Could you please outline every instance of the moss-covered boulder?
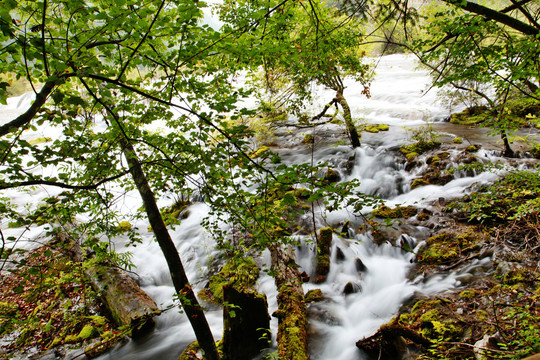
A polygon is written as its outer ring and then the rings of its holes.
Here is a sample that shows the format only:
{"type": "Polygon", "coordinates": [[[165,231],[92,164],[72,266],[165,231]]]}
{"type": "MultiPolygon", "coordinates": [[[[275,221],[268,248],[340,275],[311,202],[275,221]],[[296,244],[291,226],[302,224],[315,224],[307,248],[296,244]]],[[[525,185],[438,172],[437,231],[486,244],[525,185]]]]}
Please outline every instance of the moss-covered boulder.
{"type": "Polygon", "coordinates": [[[438,148],[441,144],[441,142],[437,141],[419,141],[412,144],[402,146],[400,149],[401,153],[406,156],[411,153],[422,154],[428,151],[438,148]]]}
{"type": "Polygon", "coordinates": [[[340,181],[341,177],[339,173],[335,170],[331,168],[328,168],[326,172],[324,177],[324,181],[328,183],[335,183],[339,181],[340,181]]]}
{"type": "Polygon", "coordinates": [[[473,106],[467,108],[463,111],[459,113],[455,113],[451,115],[450,122],[454,124],[469,125],[473,125],[481,123],[487,120],[491,116],[488,112],[488,108],[485,106],[473,106]]]}

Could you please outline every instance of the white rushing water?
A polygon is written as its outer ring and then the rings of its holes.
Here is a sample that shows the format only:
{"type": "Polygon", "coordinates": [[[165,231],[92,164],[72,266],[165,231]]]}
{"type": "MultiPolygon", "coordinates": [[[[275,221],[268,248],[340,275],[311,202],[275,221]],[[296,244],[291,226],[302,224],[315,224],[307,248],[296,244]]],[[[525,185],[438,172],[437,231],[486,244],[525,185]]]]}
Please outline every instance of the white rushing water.
{"type": "MultiPolygon", "coordinates": [[[[356,341],[370,334],[393,317],[402,303],[416,293],[432,294],[459,286],[458,274],[434,277],[426,281],[419,279],[408,280],[408,276],[415,255],[387,244],[376,246],[367,234],[354,233],[348,238],[340,238],[334,235],[331,270],[326,282],[322,284],[305,283],[305,290],[321,288],[325,297],[325,302],[309,305],[312,360],[351,360],[364,358],[355,345],[356,341]],[[344,295],[343,290],[350,281],[358,290],[355,294],[344,295]],[[365,266],[365,271],[358,271],[359,258],[365,266]],[[336,257],[338,247],[344,255],[342,260],[336,257]]],[[[422,125],[427,120],[438,121],[448,116],[447,111],[437,104],[435,93],[424,93],[429,79],[426,73],[415,69],[416,65],[411,56],[391,55],[378,60],[377,75],[372,87],[370,100],[361,94],[361,87],[349,82],[345,93],[354,115],[370,123],[382,123],[390,125],[390,131],[364,135],[362,147],[353,151],[346,145],[315,149],[314,159],[337,164],[355,154],[354,166],[345,180],[355,178],[361,181],[360,191],[384,197],[391,204],[413,204],[424,207],[441,197],[458,197],[473,182],[493,180],[494,175],[485,173],[471,178],[463,177],[443,186],[430,185],[410,191],[409,183],[416,176],[405,171],[402,157],[394,150],[407,140],[406,127],[422,125]]],[[[176,359],[180,353],[195,337],[185,316],[172,308],[158,317],[156,330],[145,338],[128,344],[100,357],[101,360],[119,360],[176,359]]],[[[220,256],[214,249],[214,242],[201,226],[200,221],[208,212],[208,207],[200,202],[190,206],[190,216],[171,232],[189,277],[197,291],[205,286],[209,259],[220,256]]],[[[163,309],[171,305],[174,292],[163,256],[151,233],[147,232],[147,222],[142,220],[134,226],[140,229],[144,242],[136,247],[127,249],[133,253],[133,260],[143,288],[163,309]]],[[[0,108],[0,121],[4,122],[11,119],[25,108],[32,99],[23,96],[0,108]]],[[[273,279],[263,274],[258,283],[259,290],[267,294],[271,313],[277,309],[273,279]]],[[[327,213],[327,219],[318,219],[321,226],[334,225],[356,219],[348,210],[327,213]]],[[[298,263],[309,275],[314,273],[312,244],[298,250],[298,263]]],[[[223,330],[221,309],[207,311],[209,323],[216,338],[220,338],[223,330]]],[[[7,195],[20,204],[39,201],[45,195],[42,190],[23,194],[11,192],[7,195]]],[[[311,153],[285,149],[279,150],[285,161],[306,162],[311,161],[311,153]]],[[[34,227],[22,237],[29,243],[43,235],[43,227],[34,227]]],[[[127,196],[123,207],[127,209],[139,206],[137,196],[127,196]]],[[[117,250],[122,251],[127,239],[121,238],[115,240],[117,250]]],[[[17,229],[7,229],[6,224],[2,224],[2,230],[18,236],[17,229]]],[[[420,246],[414,238],[407,237],[407,241],[413,246],[420,246]]],[[[330,93],[321,90],[317,95],[322,99],[330,93]]],[[[274,333],[278,323],[274,318],[272,325],[274,333]]],[[[261,262],[269,261],[264,256],[261,262]]]]}

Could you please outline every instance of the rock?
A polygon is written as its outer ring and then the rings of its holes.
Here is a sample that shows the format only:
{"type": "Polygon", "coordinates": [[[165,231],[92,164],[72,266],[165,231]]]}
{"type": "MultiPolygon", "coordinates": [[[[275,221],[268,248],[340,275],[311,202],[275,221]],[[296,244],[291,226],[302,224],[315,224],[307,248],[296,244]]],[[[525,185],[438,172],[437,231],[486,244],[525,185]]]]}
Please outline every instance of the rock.
{"type": "Polygon", "coordinates": [[[340,247],[336,247],[336,258],[337,262],[341,262],[345,260],[345,255],[343,251],[340,247]]]}
{"type": "Polygon", "coordinates": [[[357,271],[360,272],[364,272],[368,269],[367,268],[360,258],[357,257],[355,260],[355,266],[357,271]]]}
{"type": "Polygon", "coordinates": [[[474,345],[473,351],[475,355],[475,359],[480,360],[485,360],[489,358],[486,354],[486,351],[493,350],[499,350],[498,343],[502,341],[498,332],[492,335],[485,334],[481,340],[477,341],[474,345]]]}
{"type": "Polygon", "coordinates": [[[339,181],[340,181],[341,177],[339,173],[335,170],[331,168],[328,168],[326,172],[324,177],[324,181],[330,183],[335,183],[339,181]]]}
{"type": "Polygon", "coordinates": [[[321,289],[312,289],[314,290],[310,290],[306,293],[305,298],[306,303],[310,303],[319,302],[323,301],[324,298],[321,289]]]}
{"type": "Polygon", "coordinates": [[[361,287],[359,285],[355,284],[352,282],[348,282],[345,286],[343,292],[344,295],[347,295],[359,292],[361,289],[361,287]]]}

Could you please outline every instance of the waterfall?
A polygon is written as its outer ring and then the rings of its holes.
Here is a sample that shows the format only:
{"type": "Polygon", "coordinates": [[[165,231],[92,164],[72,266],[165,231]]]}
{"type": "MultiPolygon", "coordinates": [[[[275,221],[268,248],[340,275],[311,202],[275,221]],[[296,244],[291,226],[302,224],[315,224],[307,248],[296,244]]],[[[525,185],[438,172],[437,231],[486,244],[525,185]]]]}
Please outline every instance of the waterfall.
{"type": "MultiPolygon", "coordinates": [[[[350,81],[346,82],[345,94],[354,115],[369,123],[388,124],[391,130],[374,134],[364,133],[361,147],[351,151],[349,146],[315,146],[312,152],[288,148],[276,149],[287,163],[296,163],[324,161],[336,166],[336,170],[343,171],[343,180],[360,179],[359,191],[384,198],[390,205],[407,204],[429,208],[437,198],[459,197],[472,183],[492,181],[496,175],[484,173],[471,177],[463,175],[443,186],[430,185],[411,190],[410,184],[415,174],[405,170],[405,160],[395,149],[409,140],[406,128],[422,125],[427,121],[440,121],[449,116],[447,110],[439,106],[434,92],[425,92],[429,79],[426,73],[417,69],[413,58],[406,55],[390,55],[378,59],[377,74],[371,88],[371,99],[362,94],[363,88],[350,81]],[[349,173],[344,172],[342,162],[350,158],[354,159],[349,173]]],[[[355,345],[356,341],[373,333],[377,328],[391,319],[405,301],[416,293],[434,294],[459,286],[459,277],[463,275],[451,273],[432,277],[428,280],[407,278],[415,257],[414,250],[423,245],[422,241],[410,235],[400,235],[413,251],[405,251],[388,243],[376,245],[370,235],[353,228],[348,236],[340,237],[335,234],[331,252],[331,270],[324,284],[305,283],[305,290],[320,288],[326,298],[323,302],[309,305],[310,327],[310,349],[313,360],[344,360],[365,359],[355,345]],[[346,295],[343,290],[349,282],[357,291],[346,295]]],[[[174,293],[167,267],[160,250],[151,233],[146,230],[148,225],[144,219],[133,225],[140,230],[143,243],[123,250],[129,239],[121,237],[114,241],[117,251],[130,251],[144,290],[163,308],[171,308],[158,317],[155,332],[136,342],[132,341],[98,358],[101,360],[146,360],[151,359],[174,360],[195,337],[187,319],[172,302],[174,293]]],[[[219,257],[213,238],[199,225],[210,209],[203,203],[196,203],[190,207],[190,215],[170,232],[177,247],[189,278],[197,291],[204,287],[210,259],[219,257]]],[[[299,237],[304,246],[297,249],[297,263],[309,274],[313,273],[314,245],[305,238],[299,237]]],[[[273,279],[265,274],[259,279],[258,290],[267,294],[270,314],[277,309],[276,292],[273,279]]],[[[347,209],[325,214],[327,218],[317,218],[318,223],[339,224],[349,220],[354,224],[358,219],[347,209]]],[[[32,100],[24,96],[10,101],[7,107],[0,108],[0,120],[9,119],[32,100]]],[[[206,313],[215,338],[220,339],[223,330],[222,313],[219,308],[210,308],[206,313]]],[[[43,197],[48,194],[9,194],[21,204],[29,201],[27,196],[43,197]]],[[[140,206],[138,198],[127,196],[123,206],[128,209],[140,206]]],[[[317,134],[328,137],[340,130],[330,126],[325,129],[319,129],[317,134]]],[[[315,95],[322,99],[330,93],[322,89],[315,89],[315,95]]],[[[269,264],[269,254],[264,254],[259,260],[261,264],[269,264]]],[[[39,230],[25,234],[27,238],[40,237],[39,230]]],[[[295,144],[294,134],[280,141],[295,144]]],[[[273,330],[277,329],[277,320],[272,319],[273,330]]],[[[418,233],[426,233],[424,228],[413,229],[418,233]]],[[[493,156],[488,152],[483,152],[483,157],[493,156]]],[[[6,229],[7,235],[17,229],[6,229]]]]}

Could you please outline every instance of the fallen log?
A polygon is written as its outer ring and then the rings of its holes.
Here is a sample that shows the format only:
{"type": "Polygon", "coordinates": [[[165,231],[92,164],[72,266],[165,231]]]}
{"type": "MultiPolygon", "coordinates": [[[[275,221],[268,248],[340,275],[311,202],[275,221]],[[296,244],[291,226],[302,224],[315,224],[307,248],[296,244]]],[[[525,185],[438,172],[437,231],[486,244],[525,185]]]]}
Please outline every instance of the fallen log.
{"type": "Polygon", "coordinates": [[[85,272],[89,278],[91,286],[99,295],[114,321],[120,326],[126,326],[131,328],[131,338],[137,338],[147,333],[153,329],[155,325],[154,317],[161,312],[153,299],[143,291],[133,278],[125,271],[117,267],[92,260],[88,261],[89,255],[83,255],[83,249],[65,233],[61,233],[56,236],[56,241],[60,242],[70,257],[76,261],[81,262],[86,261],[85,272]]]}
{"type": "Polygon", "coordinates": [[[275,283],[278,290],[278,310],[272,314],[278,318],[278,332],[277,336],[278,348],[278,359],[283,360],[309,360],[307,345],[307,314],[304,294],[302,286],[301,277],[295,261],[294,251],[290,246],[285,250],[277,245],[270,247],[272,264],[271,269],[275,277],[275,283]]]}
{"type": "Polygon", "coordinates": [[[137,338],[147,333],[153,329],[155,325],[154,316],[159,315],[160,311],[154,300],[143,291],[135,281],[124,271],[118,268],[96,263],[89,266],[86,272],[89,276],[93,288],[102,298],[113,319],[121,326],[123,325],[131,327],[131,338],[137,338]]]}

